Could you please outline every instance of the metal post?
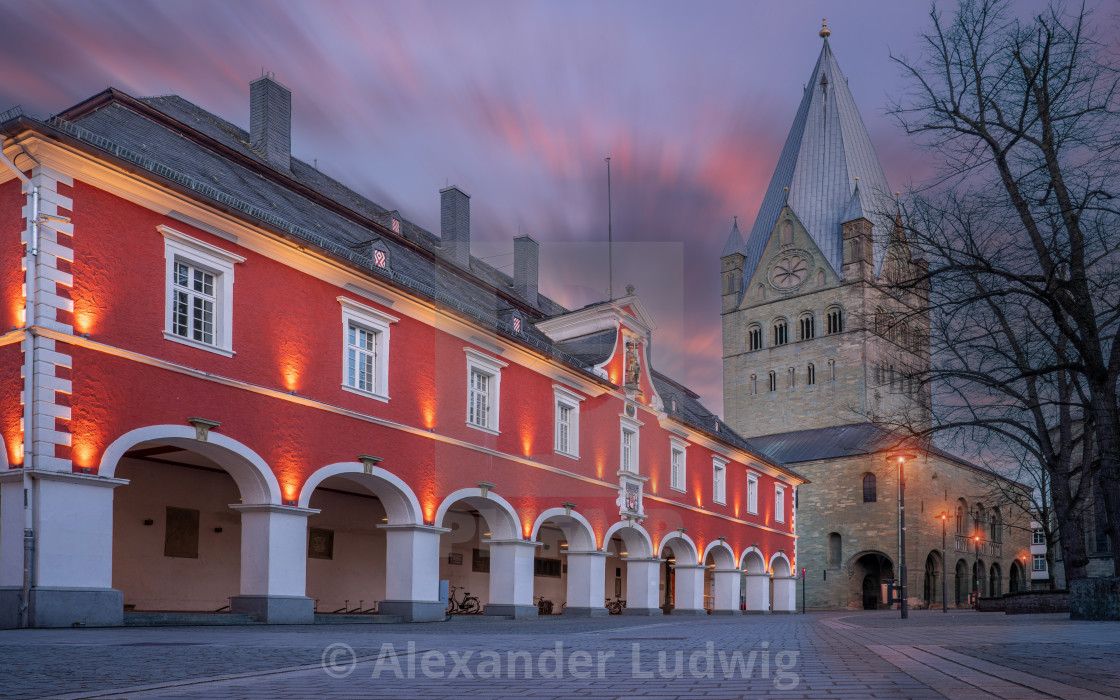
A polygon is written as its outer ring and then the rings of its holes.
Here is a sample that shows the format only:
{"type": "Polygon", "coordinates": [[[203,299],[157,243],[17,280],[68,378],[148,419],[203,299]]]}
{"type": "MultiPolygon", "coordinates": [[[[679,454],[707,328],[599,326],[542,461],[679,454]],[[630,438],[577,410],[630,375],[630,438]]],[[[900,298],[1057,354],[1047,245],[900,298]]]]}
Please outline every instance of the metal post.
{"type": "Polygon", "coordinates": [[[946,529],[947,513],[943,512],[942,517],[943,542],[942,545],[942,591],[943,613],[947,613],[947,566],[946,543],[946,529]]]}
{"type": "Polygon", "coordinates": [[[974,539],[975,561],[974,568],[974,591],[976,598],[976,609],[979,610],[979,601],[981,596],[980,581],[981,573],[979,569],[979,554],[980,540],[979,536],[975,536],[974,539]]]}
{"type": "Polygon", "coordinates": [[[901,619],[908,619],[908,602],[905,531],[905,490],[904,459],[901,455],[898,459],[899,481],[899,517],[900,539],[900,565],[899,569],[901,580],[900,592],[901,596],[901,619]]]}

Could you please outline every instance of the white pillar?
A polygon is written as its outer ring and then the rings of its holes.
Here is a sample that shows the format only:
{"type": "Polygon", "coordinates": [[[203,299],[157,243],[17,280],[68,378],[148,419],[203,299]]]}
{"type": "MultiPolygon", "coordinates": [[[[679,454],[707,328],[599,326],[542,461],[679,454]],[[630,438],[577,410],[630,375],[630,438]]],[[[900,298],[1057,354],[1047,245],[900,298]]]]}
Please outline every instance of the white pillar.
{"type": "Polygon", "coordinates": [[[600,551],[569,552],[567,554],[567,603],[563,610],[564,615],[583,617],[590,617],[608,614],[603,602],[605,598],[605,566],[608,553],[600,551]]]}
{"type": "Polygon", "coordinates": [[[533,597],[534,557],[536,549],[542,543],[522,540],[488,540],[490,551],[489,602],[483,609],[483,614],[510,616],[519,619],[537,617],[537,609],[533,597]]]}
{"type": "Polygon", "coordinates": [[[724,615],[741,613],[739,602],[740,598],[742,571],[737,568],[734,569],[713,569],[714,593],[714,603],[712,613],[724,615]]]}
{"type": "Polygon", "coordinates": [[[778,613],[791,613],[796,611],[796,585],[798,578],[791,576],[781,576],[775,575],[773,578],[773,612],[778,613]]]}
{"type": "Polygon", "coordinates": [[[697,564],[689,565],[683,565],[677,564],[674,568],[675,591],[673,600],[674,606],[671,615],[706,615],[707,611],[703,608],[704,596],[704,582],[706,566],[697,564]]]}
{"type": "MultiPolygon", "coordinates": [[[[121,625],[123,618],[123,594],[112,588],[113,488],[129,483],[125,480],[69,472],[37,471],[32,474],[30,499],[33,514],[34,552],[30,597],[26,614],[32,627],[70,627],[78,623],[88,626],[121,625]]],[[[9,626],[16,621],[22,599],[24,548],[23,470],[11,470],[0,477],[0,507],[3,511],[0,540],[0,626],[9,626]]]]}
{"type": "Polygon", "coordinates": [[[406,621],[429,621],[443,619],[446,605],[439,600],[439,553],[440,535],[451,530],[429,526],[388,524],[377,526],[386,533],[386,599],[378,604],[379,614],[400,616],[406,621]]]}
{"type": "Polygon", "coordinates": [[[319,510],[269,504],[240,505],[235,503],[231,508],[240,512],[242,526],[240,595],[231,599],[231,612],[256,615],[261,621],[278,624],[297,624],[314,622],[314,602],[306,596],[307,518],[319,510]]]}
{"type": "Polygon", "coordinates": [[[627,607],[622,611],[624,615],[636,615],[657,616],[663,614],[663,610],[659,607],[658,596],[660,577],[660,569],[664,562],[658,557],[635,558],[627,557],[623,559],[626,565],[626,597],[627,607]]]}
{"type": "Polygon", "coordinates": [[[768,612],[770,608],[770,575],[766,573],[745,573],[746,611],[750,613],[761,613],[768,612]]]}

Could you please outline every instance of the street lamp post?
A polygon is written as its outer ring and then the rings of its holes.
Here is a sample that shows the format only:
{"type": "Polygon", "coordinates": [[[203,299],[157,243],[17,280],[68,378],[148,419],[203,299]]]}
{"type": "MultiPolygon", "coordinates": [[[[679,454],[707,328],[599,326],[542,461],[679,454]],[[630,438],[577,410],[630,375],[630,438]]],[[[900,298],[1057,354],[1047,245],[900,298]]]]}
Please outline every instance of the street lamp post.
{"type": "Polygon", "coordinates": [[[888,461],[897,461],[898,469],[899,556],[899,576],[901,581],[900,590],[901,603],[900,607],[902,619],[908,619],[908,594],[906,560],[905,528],[905,481],[904,464],[907,459],[913,459],[914,455],[903,452],[897,452],[888,456],[888,461]]]}
{"type": "Polygon", "coordinates": [[[981,595],[981,577],[981,572],[979,568],[980,540],[979,536],[975,534],[974,539],[975,560],[974,569],[974,592],[976,599],[976,609],[979,610],[979,602],[981,595]]]}
{"type": "Polygon", "coordinates": [[[1020,558],[1021,558],[1023,564],[1022,571],[1023,580],[1021,584],[1021,590],[1028,591],[1031,589],[1030,578],[1027,567],[1028,561],[1028,554],[1022,554],[1020,558]]]}
{"type": "Polygon", "coordinates": [[[940,516],[942,523],[942,533],[943,537],[942,550],[942,591],[943,613],[947,613],[947,575],[946,552],[946,525],[948,516],[947,512],[943,511],[940,516]]]}

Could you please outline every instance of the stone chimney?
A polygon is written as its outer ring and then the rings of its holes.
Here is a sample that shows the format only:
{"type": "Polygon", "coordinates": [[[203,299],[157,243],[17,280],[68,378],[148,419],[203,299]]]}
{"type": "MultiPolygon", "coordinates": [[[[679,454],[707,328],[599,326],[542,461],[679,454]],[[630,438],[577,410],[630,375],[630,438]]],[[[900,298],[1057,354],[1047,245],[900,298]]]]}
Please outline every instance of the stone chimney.
{"type": "Polygon", "coordinates": [[[537,306],[538,298],[539,244],[528,235],[524,235],[514,238],[514,289],[516,293],[533,306],[537,306]]]}
{"type": "Polygon", "coordinates": [[[446,255],[454,262],[463,267],[469,267],[470,255],[470,197],[457,186],[451,186],[441,190],[441,246],[446,255]]]}
{"type": "Polygon", "coordinates": [[[291,92],[275,80],[272,73],[268,73],[250,84],[251,111],[250,118],[250,146],[275,169],[285,173],[290,172],[291,147],[291,92]]]}

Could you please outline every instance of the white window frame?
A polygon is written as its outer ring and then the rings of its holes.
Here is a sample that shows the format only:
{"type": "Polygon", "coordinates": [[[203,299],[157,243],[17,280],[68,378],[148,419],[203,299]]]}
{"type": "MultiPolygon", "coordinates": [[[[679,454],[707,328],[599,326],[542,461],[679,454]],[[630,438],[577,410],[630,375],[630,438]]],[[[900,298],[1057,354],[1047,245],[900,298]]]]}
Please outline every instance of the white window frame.
{"type": "Polygon", "coordinates": [[[713,502],[720,505],[726,505],[727,466],[729,462],[725,459],[718,457],[713,457],[713,470],[712,474],[713,492],[713,502]]]}
{"type": "Polygon", "coordinates": [[[1040,528],[1032,528],[1032,545],[1045,545],[1045,539],[1043,530],[1040,528]]]}
{"type": "Polygon", "coordinates": [[[1032,557],[1032,572],[1043,572],[1047,571],[1046,564],[1045,554],[1034,554],[1032,557]]]}
{"type": "Polygon", "coordinates": [[[245,258],[161,224],[157,229],[164,239],[165,257],[165,323],[162,336],[167,340],[229,357],[234,355],[232,340],[234,265],[245,262],[245,258]],[[214,276],[214,343],[207,343],[173,333],[174,282],[175,265],[178,262],[206,271],[214,276]]]}
{"type": "Polygon", "coordinates": [[[500,416],[500,390],[501,370],[507,363],[492,357],[470,347],[464,347],[467,369],[467,398],[465,420],[467,426],[477,430],[496,435],[500,434],[499,420],[500,416]],[[488,403],[487,410],[487,425],[482,425],[470,421],[471,384],[471,376],[475,371],[490,377],[490,385],[487,390],[488,403]]]}
{"type": "Polygon", "coordinates": [[[568,389],[559,385],[553,385],[554,393],[554,452],[575,459],[579,459],[579,420],[580,404],[585,398],[568,389]],[[569,408],[568,437],[568,450],[562,450],[560,444],[560,410],[561,406],[569,408]]]}
{"type": "Polygon", "coordinates": [[[640,433],[639,428],[644,424],[623,414],[620,417],[620,452],[619,473],[640,474],[640,433]],[[625,447],[625,437],[626,433],[632,433],[633,437],[628,462],[625,447]]]}
{"type": "Polygon", "coordinates": [[[747,476],[747,512],[753,515],[758,515],[758,498],[759,476],[751,471],[747,476]]]}
{"type": "Polygon", "coordinates": [[[675,437],[670,437],[670,464],[669,462],[670,490],[683,493],[687,493],[687,448],[690,447],[690,443],[675,437]],[[676,474],[674,476],[673,461],[675,454],[681,455],[676,474]]]}
{"type": "Polygon", "coordinates": [[[398,322],[398,318],[343,296],[339,296],[335,298],[341,306],[341,317],[343,333],[342,350],[342,373],[341,388],[347,391],[385,402],[389,401],[388,370],[390,354],[390,324],[398,322]],[[375,337],[374,354],[374,390],[371,392],[349,384],[348,368],[349,362],[349,330],[352,325],[373,333],[375,337]]]}
{"type": "Polygon", "coordinates": [[[785,523],[785,486],[781,484],[775,484],[775,498],[774,502],[775,506],[775,522],[781,523],[785,523]]]}

